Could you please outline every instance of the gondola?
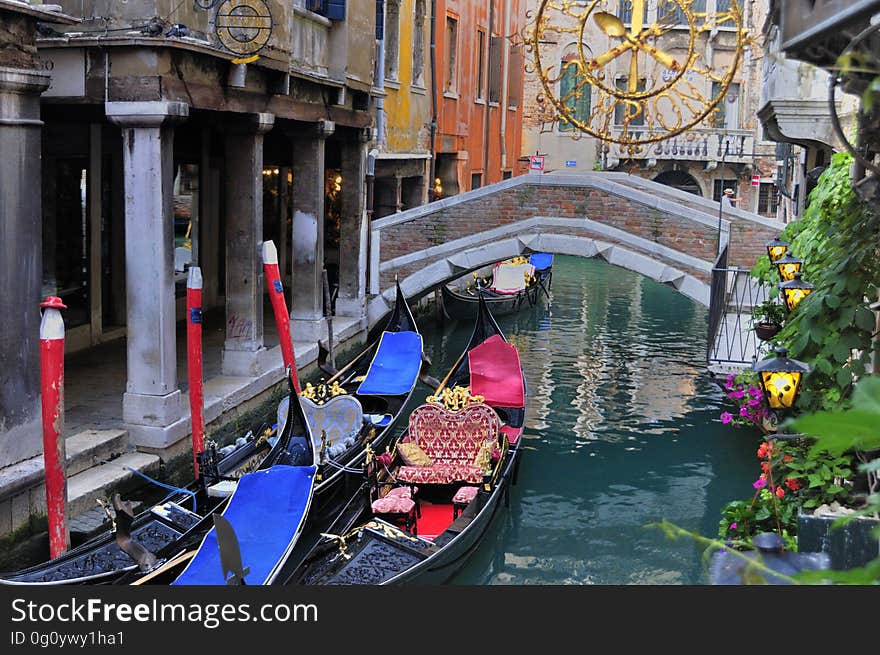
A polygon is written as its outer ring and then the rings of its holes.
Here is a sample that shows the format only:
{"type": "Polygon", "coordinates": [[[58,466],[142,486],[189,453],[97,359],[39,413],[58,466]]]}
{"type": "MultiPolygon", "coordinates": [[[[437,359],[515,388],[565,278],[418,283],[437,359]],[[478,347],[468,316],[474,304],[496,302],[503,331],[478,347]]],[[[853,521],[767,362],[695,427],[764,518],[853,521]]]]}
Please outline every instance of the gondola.
{"type": "Polygon", "coordinates": [[[444,316],[452,320],[464,319],[473,320],[476,316],[479,290],[494,317],[512,313],[524,307],[533,307],[549,298],[549,289],[552,282],[552,269],[553,255],[545,253],[533,253],[527,261],[523,256],[494,264],[491,277],[481,278],[475,272],[473,282],[466,287],[462,288],[447,284],[441,286],[441,292],[444,316]]]}
{"type": "Polygon", "coordinates": [[[161,501],[135,516],[129,503],[122,502],[118,495],[113,499],[115,515],[112,527],[55,559],[0,576],[0,584],[42,585],[94,584],[109,583],[129,572],[151,569],[162,556],[184,544],[200,539],[205,529],[205,518],[225,505],[228,495],[211,491],[215,484],[231,481],[258,467],[268,455],[275,440],[275,429],[265,426],[257,435],[239,439],[238,443],[219,450],[212,448],[199,458],[203,476],[186,487],[174,491],[161,501]]]}
{"type": "Polygon", "coordinates": [[[475,550],[501,504],[508,502],[510,485],[514,483],[521,456],[520,440],[525,414],[526,385],[516,348],[507,342],[483,299],[478,298],[478,316],[469,344],[440,386],[447,391],[435,394],[411,413],[408,428],[389,452],[369,456],[365,469],[366,481],[361,492],[334,524],[334,532],[328,533],[286,579],[287,584],[358,584],[379,585],[409,583],[434,584],[446,582],[475,550]],[[412,444],[421,446],[432,462],[423,461],[412,444]]]}
{"type": "MultiPolygon", "coordinates": [[[[256,480],[243,496],[238,488],[223,516],[231,515],[228,528],[234,535],[236,558],[249,573],[240,580],[246,584],[271,584],[285,565],[298,551],[299,542],[306,539],[306,551],[310,545],[308,537],[317,538],[349,499],[344,490],[359,486],[367,448],[381,448],[390,438],[390,433],[423,372],[425,362],[421,336],[401,289],[397,284],[395,305],[381,333],[341,371],[332,371],[330,379],[316,386],[309,383],[300,394],[292,393],[278,407],[279,424],[287,425],[292,403],[296,410],[296,423],[307,425],[315,460],[299,462],[300,468],[313,464],[314,474],[309,491],[308,504],[293,513],[277,511],[277,506],[287,506],[286,496],[276,501],[267,500],[280,489],[284,494],[284,485],[270,480],[280,467],[268,467],[264,481],[256,480]]],[[[156,570],[146,576],[130,575],[119,582],[137,584],[224,584],[225,570],[220,565],[223,555],[217,536],[223,534],[217,525],[207,536],[200,549],[202,563],[191,552],[181,552],[176,561],[169,561],[164,571],[156,570]]],[[[300,477],[306,476],[306,468],[301,468],[300,477]]],[[[282,471],[287,477],[293,473],[282,471]]]]}

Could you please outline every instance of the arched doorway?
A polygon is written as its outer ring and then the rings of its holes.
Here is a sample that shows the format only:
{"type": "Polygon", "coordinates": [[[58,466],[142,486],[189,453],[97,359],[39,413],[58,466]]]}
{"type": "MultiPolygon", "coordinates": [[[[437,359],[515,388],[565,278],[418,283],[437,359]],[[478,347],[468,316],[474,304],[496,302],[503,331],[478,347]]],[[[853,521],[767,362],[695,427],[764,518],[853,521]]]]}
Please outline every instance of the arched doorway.
{"type": "Polygon", "coordinates": [[[677,170],[670,170],[659,174],[654,179],[655,182],[676,188],[702,197],[702,191],[696,179],[685,171],[677,170]]]}

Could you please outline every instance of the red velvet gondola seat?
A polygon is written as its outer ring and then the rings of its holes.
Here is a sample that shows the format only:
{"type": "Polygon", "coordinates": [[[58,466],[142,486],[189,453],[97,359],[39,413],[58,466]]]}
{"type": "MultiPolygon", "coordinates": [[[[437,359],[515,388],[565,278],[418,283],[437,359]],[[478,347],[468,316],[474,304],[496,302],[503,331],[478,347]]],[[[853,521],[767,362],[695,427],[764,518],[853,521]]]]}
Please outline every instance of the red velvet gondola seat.
{"type": "Polygon", "coordinates": [[[413,410],[409,423],[409,436],[430,459],[430,464],[421,466],[403,465],[395,475],[399,481],[418,484],[449,484],[460,482],[479,484],[483,481],[484,471],[476,465],[475,461],[483,444],[490,440],[493,445],[499,442],[500,421],[493,408],[481,403],[468,406],[455,413],[438,404],[427,403],[413,410]]]}

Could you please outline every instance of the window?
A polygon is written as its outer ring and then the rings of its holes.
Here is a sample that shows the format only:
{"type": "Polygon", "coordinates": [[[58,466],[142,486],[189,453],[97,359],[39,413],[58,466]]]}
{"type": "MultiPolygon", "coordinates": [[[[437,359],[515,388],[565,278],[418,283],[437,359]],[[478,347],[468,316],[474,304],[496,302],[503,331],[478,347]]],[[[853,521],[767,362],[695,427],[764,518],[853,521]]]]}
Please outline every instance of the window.
{"type": "Polygon", "coordinates": [[[509,45],[509,52],[508,75],[508,106],[513,108],[517,107],[521,104],[523,85],[524,62],[521,47],[517,45],[509,45]]]}
{"type": "Polygon", "coordinates": [[[502,172],[502,179],[505,180],[510,179],[512,176],[512,170],[506,170],[502,172]]]}
{"type": "Polygon", "coordinates": [[[400,0],[388,0],[386,4],[385,15],[385,45],[384,49],[385,55],[385,69],[384,71],[385,79],[395,81],[398,79],[399,58],[399,20],[400,0]]]}
{"type": "Polygon", "coordinates": [[[726,12],[730,10],[731,6],[731,0],[715,0],[716,12],[726,12]]]}
{"type": "Polygon", "coordinates": [[[477,82],[476,99],[485,99],[485,32],[481,30],[477,30],[477,82]]]}
{"type": "Polygon", "coordinates": [[[346,6],[346,0],[306,0],[306,8],[311,11],[319,14],[331,20],[336,20],[340,21],[345,20],[346,6]]]}
{"type": "Polygon", "coordinates": [[[482,186],[482,173],[472,173],[471,178],[471,190],[477,189],[482,186]]]}
{"type": "MultiPolygon", "coordinates": [[[[627,23],[632,23],[633,0],[619,0],[619,10],[618,14],[622,22],[627,23]]],[[[643,0],[643,13],[642,24],[647,26],[648,20],[647,16],[648,12],[648,0],[643,0]]]]}
{"type": "MultiPolygon", "coordinates": [[[[628,124],[631,126],[640,126],[644,125],[645,111],[644,101],[637,102],[637,105],[628,103],[619,100],[615,105],[614,110],[614,121],[615,125],[624,125],[624,118],[628,118],[628,124]]],[[[628,78],[624,76],[617,79],[616,84],[618,89],[624,90],[628,88],[628,78]]],[[[637,91],[644,91],[646,88],[646,78],[641,78],[638,83],[637,87],[637,91]]]]}
{"type": "MultiPolygon", "coordinates": [[[[584,83],[584,77],[579,75],[578,64],[578,59],[576,55],[572,54],[564,57],[561,63],[560,98],[576,120],[585,123],[589,122],[591,98],[591,85],[584,83]]],[[[560,119],[558,125],[559,131],[574,131],[576,126],[564,119],[560,119]]]]}
{"type": "Polygon", "coordinates": [[[424,43],[426,0],[415,0],[413,31],[412,84],[419,86],[424,86],[424,43]]]}
{"type": "Polygon", "coordinates": [[[778,201],[778,193],[774,183],[761,183],[759,189],[758,213],[762,215],[775,217],[777,211],[778,201]]]}
{"type": "MultiPolygon", "coordinates": [[[[714,127],[728,129],[739,129],[739,105],[740,85],[737,83],[731,83],[724,98],[718,104],[715,111],[710,116],[710,124],[714,127]]],[[[711,96],[713,100],[717,98],[722,86],[717,82],[712,82],[712,87],[711,96]]]]}
{"type": "MultiPolygon", "coordinates": [[[[687,21],[684,12],[674,0],[659,0],[657,14],[657,22],[662,23],[670,23],[680,25],[687,25],[687,21]]],[[[706,10],[706,0],[694,0],[690,7],[690,13],[704,13],[706,10]]]]}
{"type": "Polygon", "coordinates": [[[447,59],[445,91],[453,94],[457,88],[456,79],[457,35],[457,19],[447,16],[446,21],[446,39],[447,59]]]}
{"type": "Polygon", "coordinates": [[[713,181],[713,201],[720,202],[724,189],[732,189],[734,197],[736,197],[738,180],[734,179],[717,179],[713,181]]]}
{"type": "Polygon", "coordinates": [[[504,37],[492,36],[489,41],[489,101],[495,103],[500,103],[502,94],[502,49],[505,43],[504,37]]]}

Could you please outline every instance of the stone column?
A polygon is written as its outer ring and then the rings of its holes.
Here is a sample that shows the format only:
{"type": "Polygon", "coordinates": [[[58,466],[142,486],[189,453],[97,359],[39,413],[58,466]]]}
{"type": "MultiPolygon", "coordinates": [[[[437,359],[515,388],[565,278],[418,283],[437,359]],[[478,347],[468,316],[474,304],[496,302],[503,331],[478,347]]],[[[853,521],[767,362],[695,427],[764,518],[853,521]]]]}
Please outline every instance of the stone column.
{"type": "Polygon", "coordinates": [[[263,135],[271,129],[274,123],[273,114],[259,113],[232,121],[226,126],[225,148],[226,260],[226,336],[222,358],[223,375],[256,377],[260,372],[258,362],[260,352],[265,350],[263,336],[263,279],[261,253],[263,238],[263,135]]]}
{"type": "Polygon", "coordinates": [[[291,330],[294,341],[317,341],[327,338],[327,328],[323,313],[323,293],[322,276],[324,253],[325,141],[334,132],[335,126],[334,122],[322,120],[315,124],[288,132],[293,144],[293,163],[292,168],[293,190],[292,267],[293,276],[292,289],[291,330]]]}
{"type": "Polygon", "coordinates": [[[359,130],[356,138],[343,142],[341,149],[341,174],[343,178],[341,196],[341,212],[342,216],[340,242],[339,294],[336,303],[336,313],[344,316],[361,317],[365,315],[366,271],[366,261],[368,230],[366,211],[366,189],[365,184],[367,147],[371,137],[370,130],[359,130]]]}
{"type": "Polygon", "coordinates": [[[127,384],[123,402],[123,417],[133,441],[138,445],[160,448],[170,445],[169,426],[181,418],[180,396],[176,374],[176,335],[173,244],[173,124],[188,117],[189,105],[177,102],[106,102],[105,109],[108,119],[122,128],[125,200],[127,325],[127,384]]]}
{"type": "Polygon", "coordinates": [[[49,76],[30,69],[0,67],[0,212],[0,280],[4,280],[0,298],[0,388],[0,467],[32,457],[42,451],[41,428],[39,331],[41,318],[38,304],[42,297],[41,139],[40,95],[49,85],[49,76]]]}

